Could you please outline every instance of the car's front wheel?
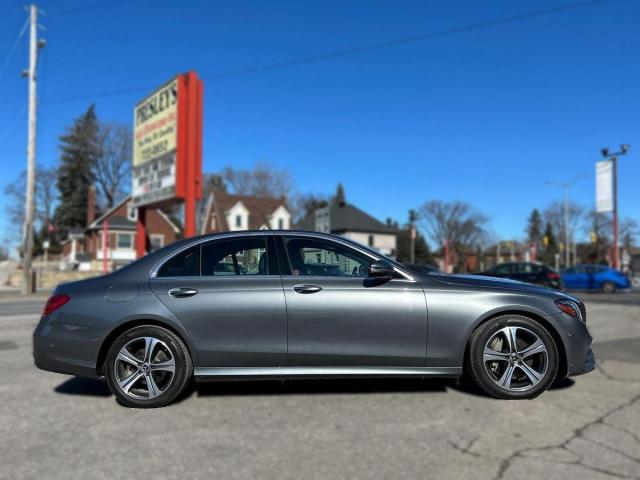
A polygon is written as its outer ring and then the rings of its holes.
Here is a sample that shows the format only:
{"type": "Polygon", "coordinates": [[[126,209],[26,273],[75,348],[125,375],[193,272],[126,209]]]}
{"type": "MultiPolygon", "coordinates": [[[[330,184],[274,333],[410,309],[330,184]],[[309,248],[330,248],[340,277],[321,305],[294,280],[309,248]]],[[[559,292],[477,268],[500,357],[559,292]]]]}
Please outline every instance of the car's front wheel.
{"type": "Polygon", "coordinates": [[[180,338],[168,329],[152,325],[133,327],[119,336],[111,346],[107,355],[105,369],[106,380],[110,389],[120,403],[126,406],[141,408],[151,408],[164,406],[170,403],[183,393],[190,381],[193,373],[192,361],[187,348],[180,338]]]}
{"type": "Polygon", "coordinates": [[[472,334],[467,364],[472,378],[485,392],[497,398],[510,399],[522,399],[533,398],[549,388],[555,379],[558,369],[558,350],[552,337],[544,327],[530,318],[518,315],[504,315],[493,319],[482,325],[472,334]]]}

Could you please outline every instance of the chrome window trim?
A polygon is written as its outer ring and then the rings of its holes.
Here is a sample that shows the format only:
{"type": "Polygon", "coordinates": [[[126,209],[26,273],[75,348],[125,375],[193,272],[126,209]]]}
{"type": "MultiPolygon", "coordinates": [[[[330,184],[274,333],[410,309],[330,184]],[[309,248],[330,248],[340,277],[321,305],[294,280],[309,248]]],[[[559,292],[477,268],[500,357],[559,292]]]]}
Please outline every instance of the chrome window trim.
{"type": "MultiPolygon", "coordinates": [[[[158,260],[150,270],[149,279],[160,278],[183,278],[187,279],[200,278],[212,278],[214,277],[200,275],[183,277],[157,277],[158,271],[165,262],[191,247],[212,241],[229,239],[237,237],[276,236],[290,236],[309,237],[337,243],[345,247],[350,248],[376,261],[391,261],[395,272],[401,275],[403,279],[393,279],[416,283],[415,278],[404,270],[400,268],[392,260],[374,254],[366,249],[359,247],[356,242],[349,241],[337,235],[313,232],[290,230],[249,230],[242,231],[218,233],[196,237],[189,241],[182,247],[168,253],[158,260]]],[[[274,277],[270,275],[266,277],[274,277]]]]}

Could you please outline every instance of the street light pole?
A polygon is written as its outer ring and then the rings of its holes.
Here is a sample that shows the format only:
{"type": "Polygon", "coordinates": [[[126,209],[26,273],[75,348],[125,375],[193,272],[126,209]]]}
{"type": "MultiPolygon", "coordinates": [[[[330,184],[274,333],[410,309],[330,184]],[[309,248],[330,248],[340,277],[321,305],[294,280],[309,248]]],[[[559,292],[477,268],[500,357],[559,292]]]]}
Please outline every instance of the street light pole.
{"type": "Polygon", "coordinates": [[[564,192],[564,201],[563,210],[565,237],[564,241],[565,259],[565,268],[570,267],[570,243],[569,214],[569,188],[576,182],[584,178],[587,175],[581,175],[566,182],[545,181],[545,184],[557,185],[563,188],[564,192]]]}
{"type": "Polygon", "coordinates": [[[416,230],[416,226],[417,214],[415,210],[411,209],[409,212],[410,234],[410,263],[415,263],[415,250],[416,230]]]}
{"type": "Polygon", "coordinates": [[[568,193],[569,189],[569,185],[565,184],[564,187],[564,213],[565,235],[565,268],[568,268],[570,265],[570,249],[569,220],[569,197],[568,193]]]}

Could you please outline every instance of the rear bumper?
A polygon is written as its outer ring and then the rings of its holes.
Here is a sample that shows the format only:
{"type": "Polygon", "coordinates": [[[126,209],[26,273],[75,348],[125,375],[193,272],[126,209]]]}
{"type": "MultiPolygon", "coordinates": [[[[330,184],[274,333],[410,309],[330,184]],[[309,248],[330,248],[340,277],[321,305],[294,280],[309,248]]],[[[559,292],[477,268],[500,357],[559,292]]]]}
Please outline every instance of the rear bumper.
{"type": "Polygon", "coordinates": [[[33,334],[33,354],[35,366],[40,369],[53,372],[94,378],[98,377],[96,367],[99,350],[108,332],[101,329],[65,324],[58,324],[50,322],[48,318],[43,318],[33,334]]]}

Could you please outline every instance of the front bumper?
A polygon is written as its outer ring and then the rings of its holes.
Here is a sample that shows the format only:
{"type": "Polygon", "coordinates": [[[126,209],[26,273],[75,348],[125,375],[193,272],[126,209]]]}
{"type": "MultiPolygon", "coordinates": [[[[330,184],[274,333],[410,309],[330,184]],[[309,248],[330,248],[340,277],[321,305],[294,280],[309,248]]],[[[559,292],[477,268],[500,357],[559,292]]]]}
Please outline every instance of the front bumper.
{"type": "Polygon", "coordinates": [[[96,367],[100,347],[108,334],[107,330],[61,323],[55,323],[45,316],[36,328],[33,335],[33,356],[36,367],[43,370],[66,374],[96,378],[98,376],[96,367]]]}
{"type": "Polygon", "coordinates": [[[575,368],[568,374],[571,376],[575,376],[584,374],[588,373],[592,371],[596,368],[595,357],[593,350],[589,347],[586,357],[582,366],[582,368],[575,368]]]}

